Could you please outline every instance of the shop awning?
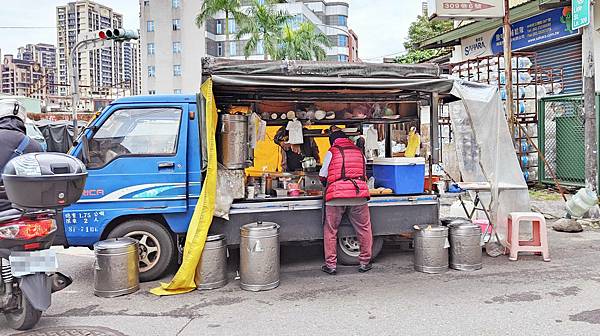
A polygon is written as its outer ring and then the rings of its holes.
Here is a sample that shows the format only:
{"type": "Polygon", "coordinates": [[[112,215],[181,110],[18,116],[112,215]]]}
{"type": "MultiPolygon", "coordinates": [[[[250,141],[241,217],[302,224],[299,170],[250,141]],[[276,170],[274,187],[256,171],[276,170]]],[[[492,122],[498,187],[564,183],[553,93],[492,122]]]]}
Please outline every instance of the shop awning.
{"type": "Polygon", "coordinates": [[[280,92],[297,93],[317,93],[322,90],[330,93],[337,90],[347,93],[354,91],[364,94],[371,90],[373,94],[399,93],[406,91],[432,93],[449,93],[452,88],[453,80],[442,77],[440,68],[434,64],[382,64],[296,61],[243,61],[223,59],[205,58],[203,62],[203,75],[211,77],[215,87],[232,88],[246,92],[259,92],[265,88],[270,88],[280,92]]]}
{"type": "MultiPolygon", "coordinates": [[[[499,27],[503,24],[502,19],[490,19],[486,20],[473,22],[456,28],[445,33],[418,43],[418,47],[421,49],[431,49],[459,45],[461,39],[467,37],[482,33],[499,27]]],[[[539,0],[532,0],[516,6],[510,9],[510,13],[511,21],[513,22],[527,18],[541,12],[539,5],[539,0]]]]}

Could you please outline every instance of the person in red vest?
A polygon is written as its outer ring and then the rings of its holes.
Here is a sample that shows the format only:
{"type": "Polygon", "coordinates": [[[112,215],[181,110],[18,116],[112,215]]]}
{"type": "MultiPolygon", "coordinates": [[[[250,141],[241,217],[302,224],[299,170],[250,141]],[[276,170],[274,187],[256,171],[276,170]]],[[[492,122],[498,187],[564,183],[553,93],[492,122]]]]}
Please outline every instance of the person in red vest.
{"type": "Polygon", "coordinates": [[[373,240],[369,209],[367,204],[369,197],[369,192],[366,180],[366,160],[362,152],[347,136],[342,130],[332,126],[329,138],[331,146],[325,157],[319,174],[322,180],[326,181],[324,225],[324,245],[325,263],[320,270],[332,275],[336,274],[337,257],[336,253],[337,243],[337,232],[343,215],[347,212],[348,218],[355,230],[359,241],[360,249],[359,260],[360,264],[358,272],[366,272],[372,269],[371,257],[373,240]]]}

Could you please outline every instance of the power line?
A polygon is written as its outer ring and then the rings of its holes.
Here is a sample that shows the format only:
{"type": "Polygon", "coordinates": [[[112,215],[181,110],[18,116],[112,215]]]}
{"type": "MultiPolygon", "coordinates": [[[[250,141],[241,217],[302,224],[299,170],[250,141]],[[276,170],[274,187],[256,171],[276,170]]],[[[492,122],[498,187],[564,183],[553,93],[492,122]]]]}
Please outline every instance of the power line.
{"type": "Polygon", "coordinates": [[[0,29],[55,29],[58,27],[54,26],[0,26],[0,29]]]}

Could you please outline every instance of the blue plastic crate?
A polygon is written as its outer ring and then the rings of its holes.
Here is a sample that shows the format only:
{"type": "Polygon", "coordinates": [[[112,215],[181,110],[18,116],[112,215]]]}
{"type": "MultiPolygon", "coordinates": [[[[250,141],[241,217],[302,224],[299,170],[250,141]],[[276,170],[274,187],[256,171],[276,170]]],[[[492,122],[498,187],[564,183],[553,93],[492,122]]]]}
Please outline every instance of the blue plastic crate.
{"type": "Polygon", "coordinates": [[[403,195],[416,194],[422,194],[424,190],[425,164],[425,159],[419,157],[415,158],[377,158],[373,160],[373,175],[375,179],[375,186],[392,189],[395,194],[403,195]]]}

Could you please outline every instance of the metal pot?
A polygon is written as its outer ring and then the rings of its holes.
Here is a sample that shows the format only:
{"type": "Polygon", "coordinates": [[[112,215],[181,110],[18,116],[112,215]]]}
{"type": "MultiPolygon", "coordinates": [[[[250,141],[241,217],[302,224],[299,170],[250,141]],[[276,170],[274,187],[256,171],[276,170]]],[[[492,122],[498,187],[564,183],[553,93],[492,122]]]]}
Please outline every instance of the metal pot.
{"type": "Polygon", "coordinates": [[[302,167],[304,171],[312,171],[316,170],[317,163],[315,158],[313,157],[304,157],[302,161],[302,167]]]}
{"type": "Polygon", "coordinates": [[[248,140],[248,126],[247,117],[240,115],[223,114],[221,117],[221,128],[219,133],[220,147],[218,152],[219,160],[227,169],[241,169],[246,168],[249,149],[248,140]]]}

